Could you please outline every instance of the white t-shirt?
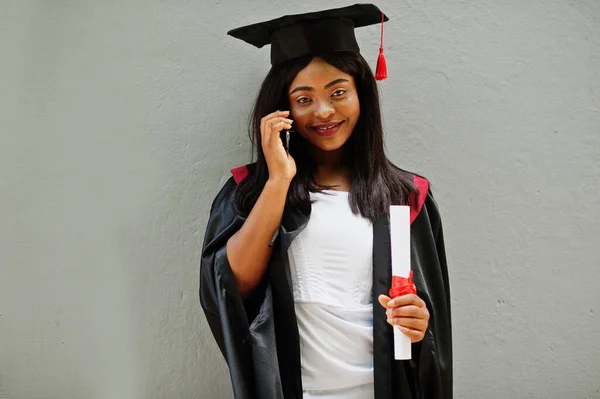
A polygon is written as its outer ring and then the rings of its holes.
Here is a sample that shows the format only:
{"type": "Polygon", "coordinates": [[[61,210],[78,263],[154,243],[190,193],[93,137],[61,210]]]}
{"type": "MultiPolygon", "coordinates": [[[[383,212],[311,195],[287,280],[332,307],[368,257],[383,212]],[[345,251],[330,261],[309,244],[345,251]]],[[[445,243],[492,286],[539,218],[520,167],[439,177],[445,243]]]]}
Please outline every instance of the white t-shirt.
{"type": "Polygon", "coordinates": [[[302,377],[305,398],[355,398],[365,399],[373,396],[372,244],[373,236],[372,222],[351,212],[348,200],[348,193],[327,190],[322,193],[311,194],[312,206],[311,217],[306,227],[293,241],[288,251],[296,313],[300,338],[302,377]]]}

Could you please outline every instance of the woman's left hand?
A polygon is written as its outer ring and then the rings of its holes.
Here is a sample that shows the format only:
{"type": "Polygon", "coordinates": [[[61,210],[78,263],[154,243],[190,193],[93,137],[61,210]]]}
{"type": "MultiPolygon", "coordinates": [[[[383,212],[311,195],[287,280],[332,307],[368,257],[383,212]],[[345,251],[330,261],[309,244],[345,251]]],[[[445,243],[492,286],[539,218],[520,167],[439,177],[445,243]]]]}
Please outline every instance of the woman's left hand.
{"type": "Polygon", "coordinates": [[[393,299],[385,295],[380,295],[378,299],[381,305],[386,308],[387,322],[393,326],[398,325],[403,333],[410,338],[412,343],[420,342],[424,337],[427,328],[430,315],[425,303],[421,298],[414,294],[407,294],[409,295],[400,296],[393,299]]]}

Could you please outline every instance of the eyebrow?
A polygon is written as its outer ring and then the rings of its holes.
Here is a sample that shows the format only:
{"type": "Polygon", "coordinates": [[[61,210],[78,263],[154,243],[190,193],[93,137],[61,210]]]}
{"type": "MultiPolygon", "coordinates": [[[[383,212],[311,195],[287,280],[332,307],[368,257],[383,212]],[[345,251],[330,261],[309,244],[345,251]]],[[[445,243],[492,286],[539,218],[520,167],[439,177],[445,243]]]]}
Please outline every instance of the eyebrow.
{"type": "MultiPolygon", "coordinates": [[[[330,87],[343,82],[349,82],[349,79],[339,78],[329,83],[324,86],[325,89],[330,88],[330,87]]],[[[307,86],[301,86],[297,87],[291,91],[290,95],[298,91],[314,91],[314,88],[307,86]]]]}

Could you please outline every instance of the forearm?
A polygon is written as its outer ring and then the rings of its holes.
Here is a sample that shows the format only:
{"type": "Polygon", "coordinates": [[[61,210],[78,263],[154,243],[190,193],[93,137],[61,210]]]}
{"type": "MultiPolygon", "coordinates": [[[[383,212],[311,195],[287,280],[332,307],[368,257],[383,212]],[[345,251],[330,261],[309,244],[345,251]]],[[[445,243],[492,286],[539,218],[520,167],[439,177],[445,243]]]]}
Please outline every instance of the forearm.
{"type": "Polygon", "coordinates": [[[240,230],[229,239],[227,245],[227,255],[238,289],[243,297],[249,295],[259,284],[266,270],[272,251],[269,244],[274,234],[280,225],[289,186],[289,181],[281,181],[269,180],[265,185],[255,205],[240,230]]]}

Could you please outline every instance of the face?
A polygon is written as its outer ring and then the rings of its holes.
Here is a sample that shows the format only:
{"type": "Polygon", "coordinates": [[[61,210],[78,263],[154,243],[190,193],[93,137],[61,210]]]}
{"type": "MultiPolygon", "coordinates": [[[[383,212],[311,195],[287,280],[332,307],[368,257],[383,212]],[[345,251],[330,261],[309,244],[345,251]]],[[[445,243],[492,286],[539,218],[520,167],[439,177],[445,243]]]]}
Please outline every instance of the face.
{"type": "Polygon", "coordinates": [[[288,91],[290,105],[291,117],[294,121],[294,129],[317,149],[324,151],[334,151],[340,149],[351,136],[360,114],[360,105],[354,80],[352,76],[343,72],[319,58],[314,58],[304,69],[299,72],[290,86],[288,91]]]}

